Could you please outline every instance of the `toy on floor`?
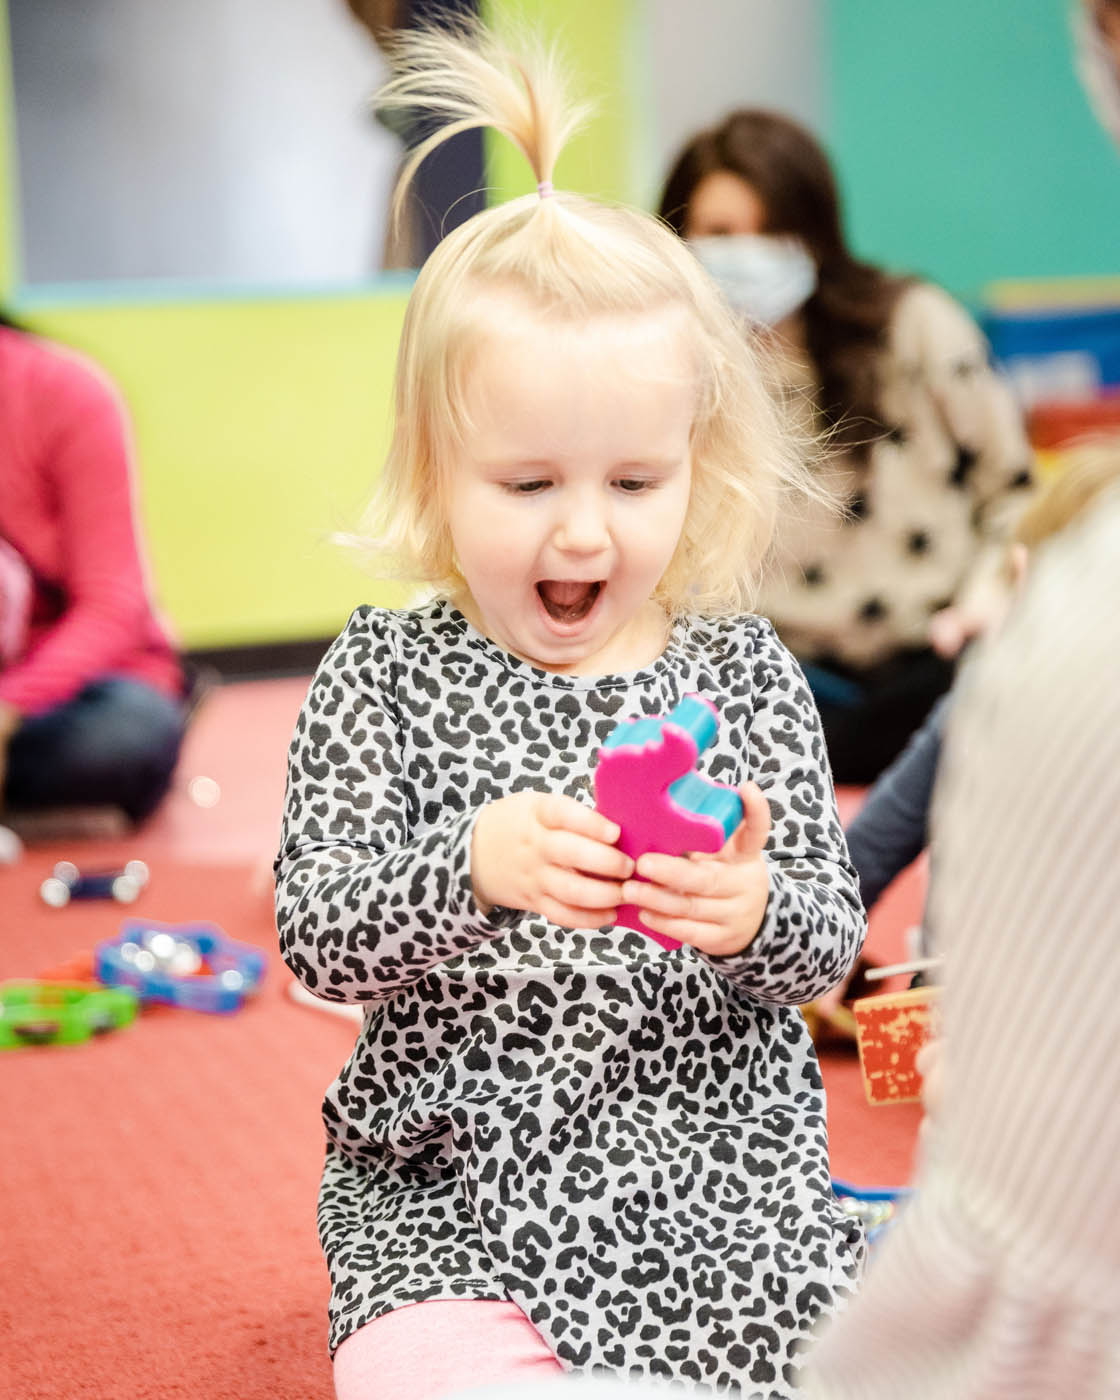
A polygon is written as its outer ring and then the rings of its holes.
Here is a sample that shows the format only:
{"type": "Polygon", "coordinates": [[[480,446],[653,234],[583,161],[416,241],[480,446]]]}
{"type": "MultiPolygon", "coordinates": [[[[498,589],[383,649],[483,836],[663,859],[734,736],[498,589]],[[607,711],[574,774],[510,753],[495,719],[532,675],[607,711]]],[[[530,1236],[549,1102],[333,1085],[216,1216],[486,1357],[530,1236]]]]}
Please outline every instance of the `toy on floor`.
{"type": "MultiPolygon", "coordinates": [[[[692,771],[700,753],[713,741],[719,724],[715,706],[699,695],[688,695],[663,718],[630,719],[619,723],[601,747],[595,774],[595,807],[621,828],[618,848],[635,859],[650,850],[671,855],[719,851],[743,819],[742,801],[736,789],[704,779],[692,771]]],[[[680,947],[680,942],[653,931],[642,922],[636,905],[620,906],[616,922],[648,935],[667,950],[680,947]]]]}
{"type": "Polygon", "coordinates": [[[137,998],[133,991],[117,988],[95,988],[83,985],[36,981],[9,981],[0,984],[0,1049],[79,1043],[89,1038],[130,1024],[136,1016],[137,998]]]}
{"type": "Polygon", "coordinates": [[[38,980],[45,982],[61,982],[98,987],[103,986],[96,977],[93,951],[85,951],[38,971],[38,980]]]}
{"type": "Polygon", "coordinates": [[[149,880],[148,866],[140,860],[128,861],[123,869],[82,874],[72,862],[64,861],[56,863],[50,876],[41,883],[40,890],[41,899],[51,907],[62,908],[72,900],[99,898],[110,898],[122,903],[133,903],[149,880]]]}
{"type": "Polygon", "coordinates": [[[863,1224],[868,1245],[874,1246],[892,1222],[899,1206],[910,1194],[906,1188],[860,1188],[834,1177],[831,1184],[842,1214],[858,1220],[863,1224]]]}
{"type": "Polygon", "coordinates": [[[935,1019],[940,987],[926,985],[897,992],[862,998],[852,1004],[865,1091],[869,1104],[876,1105],[912,1102],[920,1098],[922,1080],[915,1063],[917,1053],[935,1031],[935,1019]]]}
{"type": "Polygon", "coordinates": [[[132,988],[142,1001],[161,1003],[211,1013],[228,1013],[238,1010],[259,987],[266,970],[266,955],[252,946],[229,939],[216,924],[164,924],[140,920],[126,920],[118,938],[97,944],[94,966],[97,977],[105,984],[132,988]]]}
{"type": "Polygon", "coordinates": [[[23,854],[23,845],[16,833],[6,826],[0,825],[0,865],[13,865],[19,862],[23,854]]]}

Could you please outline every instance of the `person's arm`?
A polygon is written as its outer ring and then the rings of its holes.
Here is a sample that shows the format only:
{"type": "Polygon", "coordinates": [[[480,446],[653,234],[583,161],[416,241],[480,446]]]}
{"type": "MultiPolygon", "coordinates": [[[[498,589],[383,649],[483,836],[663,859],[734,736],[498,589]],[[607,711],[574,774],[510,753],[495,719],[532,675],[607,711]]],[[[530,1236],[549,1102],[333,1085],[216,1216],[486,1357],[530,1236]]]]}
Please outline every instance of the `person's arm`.
{"type": "Polygon", "coordinates": [[[927,846],[930,806],[950,695],[939,699],[922,726],[911,738],[905,749],[876,782],[846,832],[849,856],[858,878],[864,908],[870,910],[887,887],[927,846]]]}
{"type": "Polygon", "coordinates": [[[291,970],[310,991],[331,1001],[367,1001],[387,997],[418,979],[432,967],[484,943],[517,920],[519,910],[479,907],[472,884],[471,849],[475,823],[482,808],[447,803],[447,818],[418,836],[412,829],[409,814],[411,789],[401,752],[402,725],[395,698],[397,663],[383,659],[392,654],[391,624],[373,609],[361,608],[324,658],[308,692],[290,749],[287,794],[281,846],[276,865],[276,911],[281,950],[291,970]]]}
{"type": "Polygon", "coordinates": [[[28,655],[0,673],[0,701],[26,714],[34,714],[70,700],[85,684],[110,671],[132,651],[150,607],[136,534],[133,472],[124,419],[118,400],[108,385],[83,365],[60,356],[40,378],[36,389],[43,404],[35,422],[44,434],[32,449],[48,479],[51,496],[57,505],[65,573],[59,581],[66,595],[66,610],[54,628],[28,655]]]}
{"type": "Polygon", "coordinates": [[[774,1004],[806,1004],[841,983],[854,963],[866,932],[866,920],[840,825],[820,721],[813,698],[796,662],[768,625],[759,633],[751,663],[754,687],[748,715],[740,704],[726,704],[721,711],[724,722],[743,724],[748,776],[757,783],[770,808],[771,828],[765,851],[769,875],[769,894],[759,932],[742,953],[707,959],[749,996],[774,1004]]]}
{"type": "Polygon", "coordinates": [[[967,493],[977,537],[977,550],[949,608],[936,615],[931,625],[931,642],[945,656],[955,656],[967,641],[981,634],[1004,605],[1008,586],[1005,574],[1005,549],[1012,526],[1029,499],[1035,482],[1035,465],[1022,414],[1008,383],[993,367],[987,341],[968,313],[942,289],[928,284],[913,289],[900,305],[894,333],[894,351],[921,376],[958,455],[945,489],[967,493]]]}

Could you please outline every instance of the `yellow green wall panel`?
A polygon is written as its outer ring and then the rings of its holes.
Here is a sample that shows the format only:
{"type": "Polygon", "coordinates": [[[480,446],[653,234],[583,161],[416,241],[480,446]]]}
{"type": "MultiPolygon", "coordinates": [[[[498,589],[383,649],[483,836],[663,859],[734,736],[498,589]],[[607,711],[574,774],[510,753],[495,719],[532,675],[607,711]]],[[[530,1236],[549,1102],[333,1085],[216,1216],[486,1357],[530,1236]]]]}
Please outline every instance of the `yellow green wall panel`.
{"type": "Polygon", "coordinates": [[[210,647],[325,635],[338,630],[357,601],[394,601],[400,593],[362,577],[351,554],[330,541],[333,532],[352,528],[374,481],[387,443],[393,359],[406,299],[404,291],[317,299],[60,306],[32,310],[34,328],[90,354],[115,378],[130,408],[142,473],[144,516],[160,600],[187,645],[210,647]]]}
{"type": "MultiPolygon", "coordinates": [[[[19,287],[15,164],[5,0],[0,2],[0,289],[32,327],[84,352],[102,365],[120,386],[133,419],[149,555],[159,600],[186,646],[210,648],[333,635],[358,602],[396,603],[405,590],[369,579],[349,553],[330,542],[332,533],[353,528],[376,477],[390,431],[392,369],[407,295],[407,278],[396,277],[338,294],[217,295],[186,283],[153,290],[130,284],[35,290],[19,287]]],[[[592,129],[574,142],[560,178],[572,188],[617,199],[628,196],[629,147],[638,126],[616,89],[627,55],[634,0],[502,0],[498,6],[557,33],[576,67],[579,88],[603,99],[592,129]]],[[[510,187],[527,188],[528,177],[508,150],[495,159],[508,163],[510,187]]]]}

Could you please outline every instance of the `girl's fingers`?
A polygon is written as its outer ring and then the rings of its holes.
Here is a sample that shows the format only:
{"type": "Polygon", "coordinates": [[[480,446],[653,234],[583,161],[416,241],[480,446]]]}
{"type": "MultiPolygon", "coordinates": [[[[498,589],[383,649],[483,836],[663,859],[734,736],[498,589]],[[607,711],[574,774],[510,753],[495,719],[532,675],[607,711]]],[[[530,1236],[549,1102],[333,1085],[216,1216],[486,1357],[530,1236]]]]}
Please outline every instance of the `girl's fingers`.
{"type": "Polygon", "coordinates": [[[686,893],[645,882],[629,881],[622,885],[622,903],[637,905],[643,915],[647,911],[654,915],[713,926],[726,924],[728,917],[728,900],[717,897],[686,893]]]}
{"type": "Polygon", "coordinates": [[[618,826],[600,813],[575,799],[562,794],[541,795],[536,814],[541,825],[552,830],[572,832],[611,846],[619,839],[621,832],[618,826]]]}
{"type": "Polygon", "coordinates": [[[584,928],[593,929],[615,922],[614,910],[607,911],[581,908],[567,905],[551,900],[544,900],[538,912],[551,923],[564,927],[574,929],[584,928]]]}
{"type": "Polygon", "coordinates": [[[548,833],[543,844],[543,852],[548,863],[556,866],[623,881],[634,872],[634,861],[614,846],[566,830],[548,833]]]}
{"type": "Polygon", "coordinates": [[[716,895],[722,890],[731,888],[734,882],[728,878],[727,866],[716,859],[692,859],[649,852],[641,856],[636,865],[636,874],[658,886],[683,893],[701,895],[716,895]]]}
{"type": "Polygon", "coordinates": [[[745,939],[724,927],[697,920],[680,919],[656,915],[652,911],[640,910],[640,915],[644,923],[654,931],[709,953],[719,955],[739,952],[751,942],[751,938],[745,939]]]}
{"type": "MultiPolygon", "coordinates": [[[[619,882],[592,878],[571,870],[553,868],[543,871],[541,877],[541,888],[545,896],[570,908],[578,908],[597,911],[601,914],[615,910],[621,901],[622,886],[619,882]]],[[[607,918],[598,918],[597,923],[607,922],[607,918]]]]}
{"type": "Polygon", "coordinates": [[[771,819],[768,800],[755,782],[747,782],[741,786],[740,793],[744,808],[743,820],[730,839],[729,845],[734,848],[734,858],[741,860],[756,858],[764,849],[771,830],[771,819]]]}

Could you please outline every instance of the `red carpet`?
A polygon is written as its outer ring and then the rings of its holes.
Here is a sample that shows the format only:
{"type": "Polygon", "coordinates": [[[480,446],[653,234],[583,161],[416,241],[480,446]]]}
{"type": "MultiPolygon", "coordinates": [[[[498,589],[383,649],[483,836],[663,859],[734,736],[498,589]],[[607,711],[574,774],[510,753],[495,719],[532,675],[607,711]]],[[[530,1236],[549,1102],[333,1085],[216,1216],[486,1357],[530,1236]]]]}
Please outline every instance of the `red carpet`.
{"type": "MultiPolygon", "coordinates": [[[[309,1400],[332,1395],[324,1338],[325,1278],[314,1230],[315,1193],[322,1154],[318,1101],[353,1040],[350,1024],[291,1003],[281,990],[289,977],[274,950],[271,909],[251,888],[245,868],[154,866],[151,884],[135,909],[161,920],[211,919],[230,935],[270,950],[273,964],[259,997],[233,1016],[209,1016],[171,1008],[146,1010],[132,1026],[81,1045],[2,1052],[5,1192],[0,1210],[5,1280],[0,1312],[0,1394],[32,1400],[144,1400],[167,1397],[309,1400]]],[[[122,907],[98,902],[49,911],[39,901],[26,866],[0,873],[1,977],[25,976],[82,952],[119,930],[122,907]]]]}
{"type": "MultiPolygon", "coordinates": [[[[31,1400],[330,1400],[332,1390],[325,1348],[326,1278],[314,1231],[314,1204],[322,1153],[319,1102],[354,1038],[351,1024],[292,1003],[283,991],[289,979],[276,951],[266,867],[274,841],[284,752],[298,687],[279,683],[272,732],[256,727],[251,747],[260,781],[239,780],[245,713],[232,689],[218,695],[196,727],[185,771],[217,776],[226,795],[216,809],[196,810],[181,792],[140,837],[112,844],[30,850],[20,866],[0,871],[0,978],[27,977],[88,951],[133,912],[161,921],[207,920],[269,952],[271,967],[261,994],[243,1010],[225,1018],[166,1008],[147,1010],[131,1027],[83,1044],[0,1052],[4,1152],[0,1226],[5,1274],[0,1304],[0,1396],[31,1400]],[[90,901],[50,910],[38,898],[38,886],[57,858],[72,858],[89,871],[133,856],[148,860],[153,877],[135,907],[90,901]]],[[[917,1112],[911,1108],[868,1108],[853,1055],[826,1058],[835,1173],[862,1185],[901,1184],[909,1178],[917,1112]]],[[[920,908],[922,871],[906,875],[877,909],[868,949],[879,962],[902,956],[902,931],[920,908]]]]}

